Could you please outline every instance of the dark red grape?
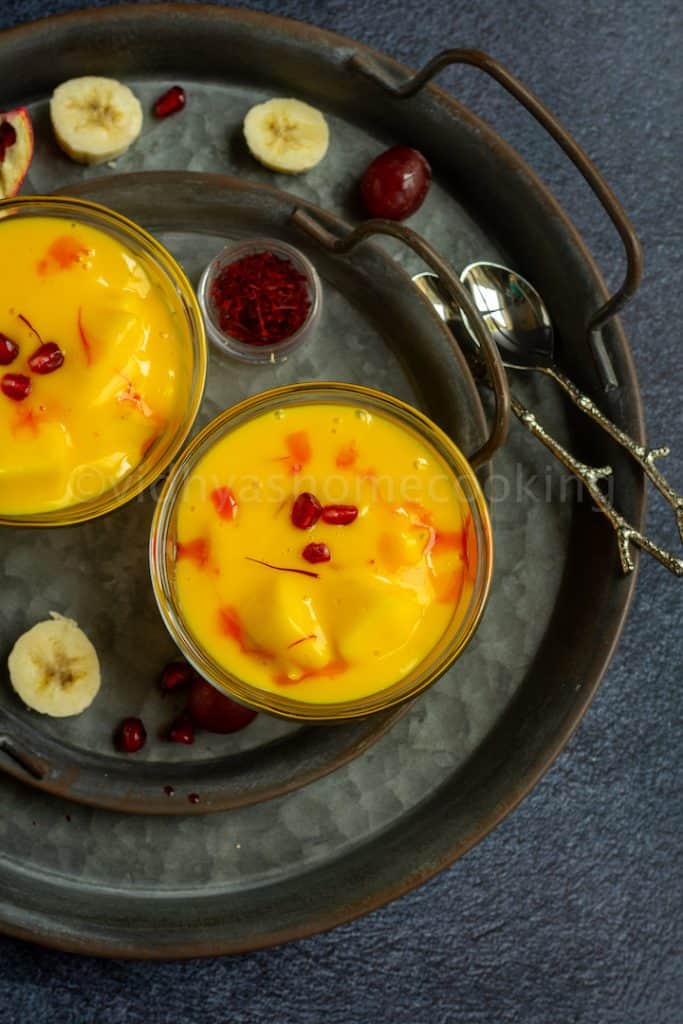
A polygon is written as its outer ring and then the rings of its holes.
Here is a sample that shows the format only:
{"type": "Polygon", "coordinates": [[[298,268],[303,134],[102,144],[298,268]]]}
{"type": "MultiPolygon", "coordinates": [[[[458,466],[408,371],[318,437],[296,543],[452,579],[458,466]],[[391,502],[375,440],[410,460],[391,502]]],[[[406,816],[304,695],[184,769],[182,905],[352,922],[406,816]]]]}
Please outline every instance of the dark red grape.
{"type": "Polygon", "coordinates": [[[370,216],[396,220],[402,220],[416,212],[422,204],[428,192],[431,180],[431,168],[424,156],[418,150],[405,146],[395,146],[380,154],[367,168],[361,180],[361,196],[365,207],[370,216]]]}

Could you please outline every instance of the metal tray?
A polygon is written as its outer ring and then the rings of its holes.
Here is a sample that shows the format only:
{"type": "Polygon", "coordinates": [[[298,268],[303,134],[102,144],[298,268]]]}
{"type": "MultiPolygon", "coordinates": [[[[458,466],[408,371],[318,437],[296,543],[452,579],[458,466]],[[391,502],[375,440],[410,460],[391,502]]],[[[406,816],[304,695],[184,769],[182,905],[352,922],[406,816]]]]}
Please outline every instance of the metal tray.
{"type": "MultiPolygon", "coordinates": [[[[514,429],[488,480],[498,558],[491,601],[475,640],[452,672],[413,705],[369,750],[341,769],[289,795],[190,819],[132,815],[73,805],[8,776],[0,778],[0,929],[80,952],[145,957],[193,956],[257,948],[327,928],[370,910],[425,880],[480,839],[528,792],[570,736],[594,693],[619,635],[634,581],[623,577],[609,529],[519,429],[514,429]]],[[[641,411],[628,348],[615,321],[602,332],[620,387],[604,395],[592,360],[586,326],[606,296],[591,260],[562,211],[516,154],[479,121],[434,86],[409,99],[388,98],[349,63],[366,48],[305,26],[248,12],[180,5],[140,6],[76,14],[16,29],[0,37],[0,68],[16,102],[32,99],[38,145],[26,191],[45,192],[62,186],[138,214],[196,273],[217,238],[205,219],[213,201],[239,232],[266,224],[286,236],[283,198],[236,186],[179,175],[169,188],[156,189],[152,178],[107,181],[111,168],[81,171],[58,153],[48,126],[46,97],[57,82],[87,70],[126,78],[146,105],[177,79],[189,89],[188,111],[164,123],[147,122],[142,139],[115,167],[119,174],[167,168],[236,174],[257,184],[285,184],[253,163],[240,140],[240,122],[250,104],[273,94],[293,93],[326,109],[333,142],[324,164],[303,178],[285,180],[292,193],[352,220],[356,218],[355,181],[370,157],[390,141],[407,141],[426,151],[437,174],[428,201],[412,222],[458,269],[475,258],[497,259],[515,266],[541,289],[558,329],[563,365],[628,431],[642,435],[641,411]]],[[[474,438],[458,431],[481,429],[480,411],[454,363],[437,359],[448,343],[433,316],[392,263],[370,246],[347,263],[308,248],[326,279],[331,315],[344,308],[344,338],[325,332],[320,360],[307,350],[280,369],[238,370],[230,364],[228,400],[297,377],[360,377],[421,404],[466,446],[474,438]],[[370,338],[386,359],[366,366],[358,339],[370,338]],[[359,281],[368,259],[379,299],[375,308],[359,281]]],[[[615,499],[635,523],[641,522],[644,488],[623,454],[569,411],[543,382],[528,381],[519,392],[576,452],[615,466],[615,499]]],[[[29,619],[82,590],[70,565],[33,591],[38,558],[47,557],[47,539],[13,550],[2,531],[3,611],[14,587],[29,619]]],[[[43,733],[44,743],[91,750],[97,763],[108,739],[83,719],[68,736],[59,722],[43,733]]],[[[131,682],[124,701],[144,700],[151,689],[148,674],[131,682]]],[[[217,758],[224,748],[206,747],[205,756],[224,781],[231,769],[217,758]]],[[[160,638],[157,623],[145,618],[137,636],[160,638]]],[[[142,525],[134,509],[124,511],[132,540],[142,525]]],[[[18,617],[1,633],[4,650],[21,626],[18,617]]],[[[412,256],[388,246],[410,272],[419,269],[412,256]]],[[[385,58],[377,58],[393,76],[407,73],[385,58]]],[[[298,740],[286,739],[290,758],[298,740]]],[[[137,507],[143,521],[152,506],[137,507]]]]}

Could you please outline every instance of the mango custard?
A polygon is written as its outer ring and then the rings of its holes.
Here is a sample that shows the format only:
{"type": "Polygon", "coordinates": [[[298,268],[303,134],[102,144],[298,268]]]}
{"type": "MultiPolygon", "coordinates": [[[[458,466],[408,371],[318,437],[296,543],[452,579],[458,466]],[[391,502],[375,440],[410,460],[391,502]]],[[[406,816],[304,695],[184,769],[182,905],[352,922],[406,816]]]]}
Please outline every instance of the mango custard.
{"type": "Polygon", "coordinates": [[[182,487],[176,507],[175,582],[178,604],[187,628],[206,652],[232,676],[261,689],[304,702],[335,703],[364,697],[395,684],[420,664],[469,605],[476,570],[477,541],[466,499],[452,469],[415,432],[388,417],[346,404],[300,404],[256,415],[224,435],[199,460],[182,487]]]}
{"type": "Polygon", "coordinates": [[[4,441],[0,455],[0,514],[24,514],[51,511],[92,499],[118,485],[142,460],[149,449],[182,412],[179,399],[182,342],[167,287],[159,274],[114,238],[93,227],[61,218],[16,216],[0,220],[0,435],[4,441]]]}

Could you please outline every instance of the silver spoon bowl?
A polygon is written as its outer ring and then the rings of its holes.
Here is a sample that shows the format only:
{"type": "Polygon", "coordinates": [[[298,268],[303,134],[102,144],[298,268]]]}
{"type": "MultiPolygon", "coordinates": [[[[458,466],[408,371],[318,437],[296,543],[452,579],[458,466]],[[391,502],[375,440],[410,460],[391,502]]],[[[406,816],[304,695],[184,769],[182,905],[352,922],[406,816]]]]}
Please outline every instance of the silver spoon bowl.
{"type": "MultiPolygon", "coordinates": [[[[669,447],[648,448],[637,442],[606,417],[593,401],[576,386],[557,366],[554,359],[554,331],[547,308],[535,288],[522,276],[500,264],[481,261],[468,265],[460,275],[495,342],[506,368],[541,372],[555,381],[581,410],[598,424],[631,455],[675,511],[679,534],[683,540],[683,497],[670,486],[655,464],[655,460],[669,454],[669,447]]],[[[595,502],[611,523],[617,534],[622,567],[626,573],[634,568],[629,545],[634,543],[651,554],[677,575],[683,575],[683,560],[662,549],[625,521],[608,500],[599,485],[600,480],[612,473],[610,466],[596,469],[579,462],[547,433],[530,411],[513,398],[512,409],[524,425],[585,485],[595,502]]],[[[464,313],[453,306],[437,275],[423,272],[412,279],[431,302],[439,316],[451,327],[461,343],[468,340],[471,355],[477,358],[478,344],[464,313]]]]}

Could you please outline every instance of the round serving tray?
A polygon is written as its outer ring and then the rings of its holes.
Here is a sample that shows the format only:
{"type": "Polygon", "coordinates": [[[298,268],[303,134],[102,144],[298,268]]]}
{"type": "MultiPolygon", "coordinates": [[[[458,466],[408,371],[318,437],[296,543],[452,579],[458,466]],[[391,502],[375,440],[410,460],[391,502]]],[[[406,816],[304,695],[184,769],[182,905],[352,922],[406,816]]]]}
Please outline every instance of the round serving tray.
{"type": "MultiPolygon", "coordinates": [[[[370,910],[425,880],[477,842],[527,793],[568,739],[591,699],[616,642],[632,591],[633,578],[622,578],[611,531],[524,432],[515,428],[488,481],[498,559],[489,607],[474,641],[454,669],[418,701],[365,753],[333,773],[283,797],[192,819],[131,815],[70,804],[8,776],[0,777],[0,927],[11,933],[81,952],[148,957],[192,956],[252,949],[322,930],[370,910]]],[[[118,174],[168,168],[236,174],[255,183],[284,184],[251,161],[240,139],[240,122],[249,105],[272,94],[294,94],[322,106],[330,119],[332,144],[327,159],[309,175],[285,183],[297,196],[355,220],[355,181],[370,157],[391,140],[419,145],[434,163],[435,185],[412,224],[459,269],[474,259],[494,259],[515,266],[541,290],[557,326],[563,367],[590,393],[600,393],[583,328],[605,293],[589,256],[561,210],[515,153],[478,120],[433,86],[409,100],[390,99],[354,72],[348,61],[364,47],[299,24],[246,12],[166,4],[91,11],[26,26],[0,36],[0,69],[16,103],[31,99],[38,144],[26,191],[47,192],[60,187],[111,203],[137,181],[125,200],[196,273],[206,253],[188,246],[188,233],[210,248],[218,238],[194,217],[209,204],[207,179],[175,178],[187,206],[180,219],[154,223],[156,203],[172,205],[147,178],[105,182],[111,168],[80,170],[59,154],[50,135],[46,99],[56,82],[87,71],[121,76],[131,83],[147,108],[163,88],[180,80],[188,90],[187,111],[166,122],[147,123],[141,140],[115,167],[118,174]]],[[[348,305],[352,330],[324,337],[325,362],[302,349],[300,364],[254,371],[233,366],[228,401],[292,377],[360,377],[416,401],[453,432],[470,423],[451,399],[453,356],[436,371],[429,355],[447,344],[434,318],[405,282],[391,289],[397,271],[371,247],[340,260],[309,248],[335,304],[348,305]],[[386,288],[378,322],[358,281],[366,258],[388,269],[372,285],[386,288]],[[369,330],[379,333],[386,348],[386,365],[365,367],[356,346],[369,330]]],[[[519,394],[578,455],[615,466],[615,500],[633,522],[642,520],[644,489],[622,452],[565,407],[546,381],[515,384],[519,394]]],[[[614,321],[603,333],[621,386],[600,399],[605,411],[636,436],[643,434],[640,407],[628,347],[614,321]]],[[[18,557],[5,553],[2,587],[30,587],[35,551],[18,557]]],[[[246,188],[239,203],[255,220],[284,200],[246,188]]],[[[68,564],[35,599],[41,606],[59,601],[71,571],[68,564]]],[[[142,648],[158,626],[147,620],[128,646],[142,648]]],[[[411,273],[420,269],[412,256],[390,247],[411,273]]],[[[387,59],[377,57],[393,75],[407,73],[387,59]]],[[[233,182],[222,201],[235,205],[233,182]]],[[[129,692],[148,693],[148,678],[129,692]]],[[[65,740],[55,723],[49,737],[65,740]]]]}

